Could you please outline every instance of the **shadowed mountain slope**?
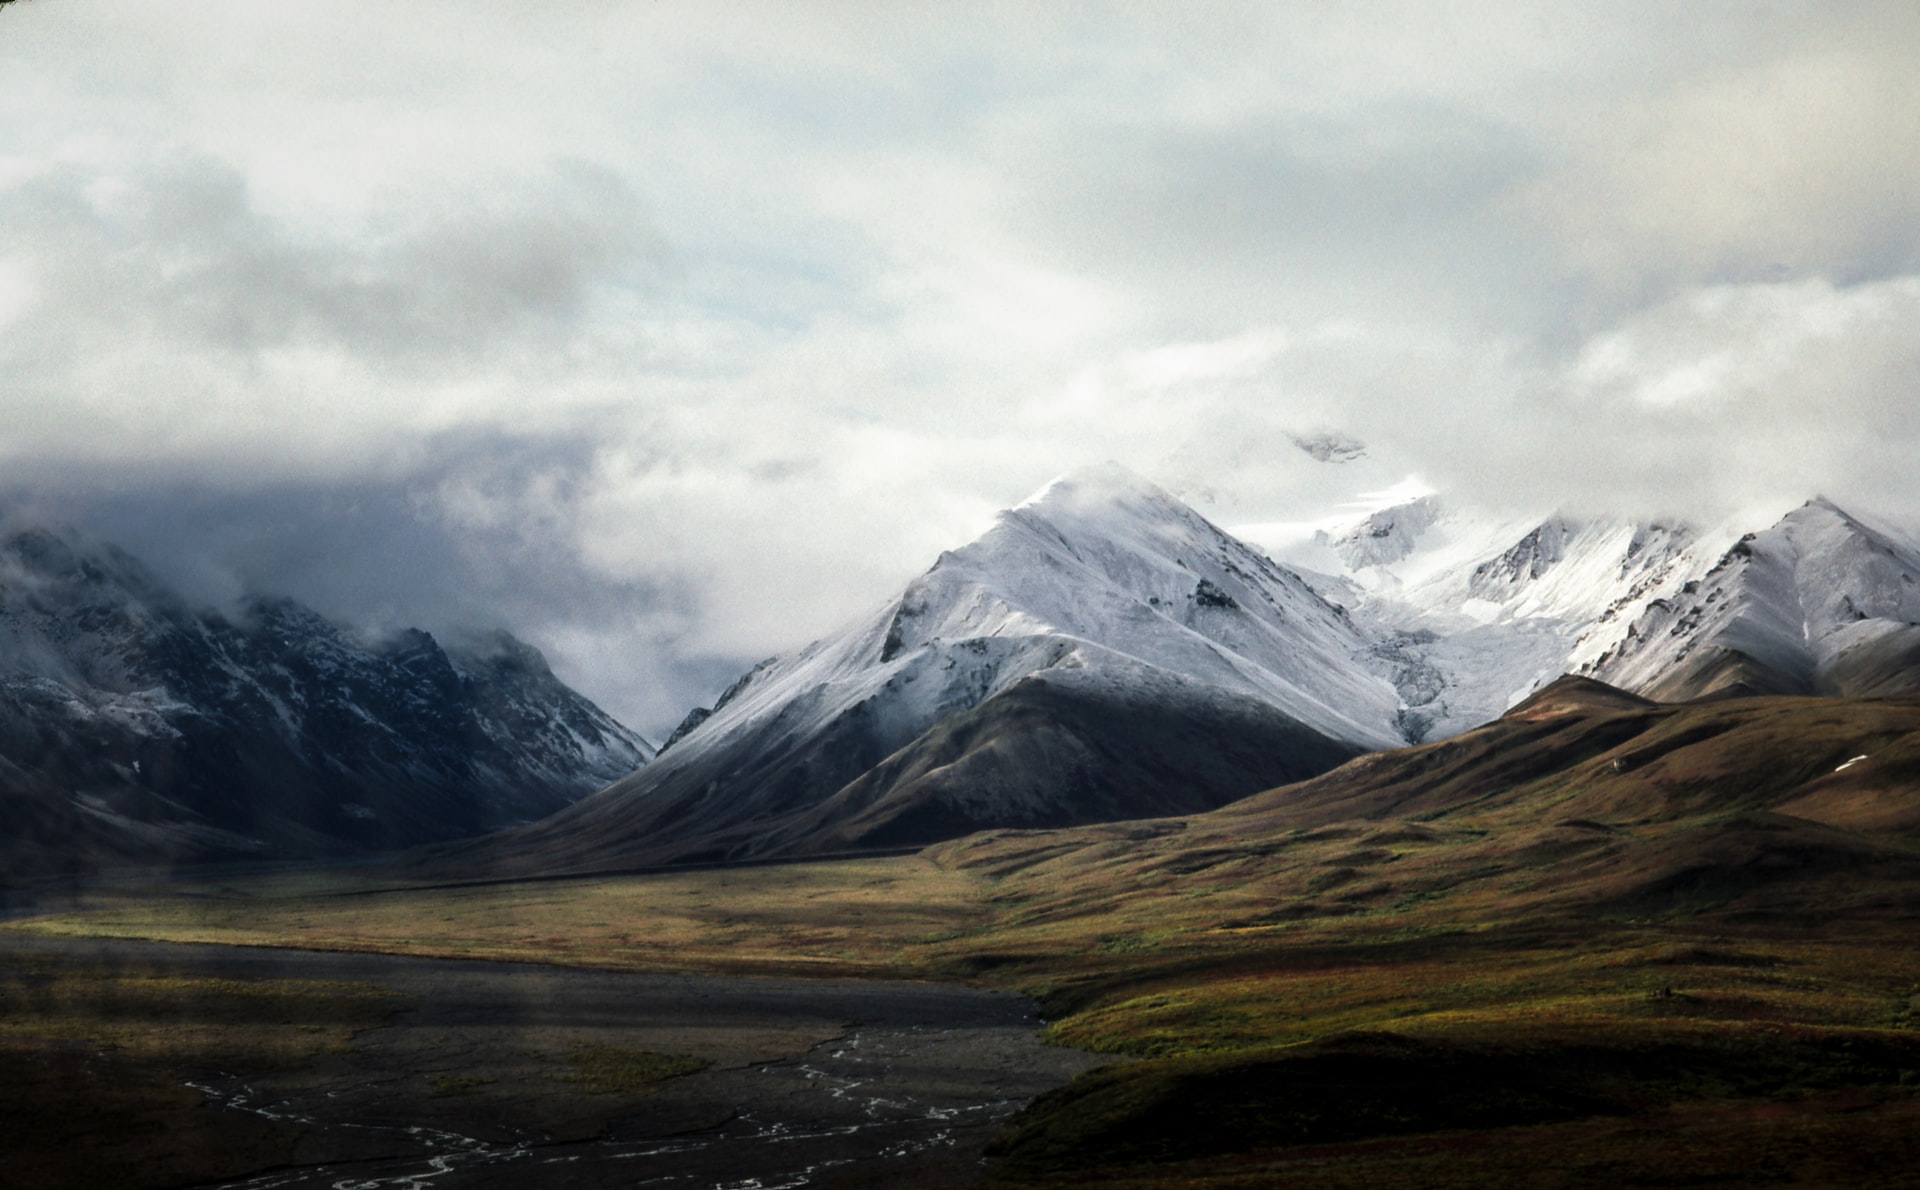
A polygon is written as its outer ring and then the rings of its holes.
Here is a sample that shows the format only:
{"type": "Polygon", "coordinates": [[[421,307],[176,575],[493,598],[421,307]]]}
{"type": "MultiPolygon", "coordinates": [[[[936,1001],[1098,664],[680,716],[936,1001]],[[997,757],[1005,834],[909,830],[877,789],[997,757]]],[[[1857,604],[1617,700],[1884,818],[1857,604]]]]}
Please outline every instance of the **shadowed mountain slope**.
{"type": "Polygon", "coordinates": [[[1211,809],[1243,795],[1250,780],[1283,782],[1310,776],[1346,759],[1351,753],[1258,700],[1214,697],[1200,714],[1188,710],[1194,704],[1127,687],[1076,688],[1075,683],[1035,674],[978,707],[954,714],[799,819],[788,831],[797,851],[835,851],[868,846],[920,845],[994,826],[1050,827],[1090,820],[1121,820],[1211,809]]]}

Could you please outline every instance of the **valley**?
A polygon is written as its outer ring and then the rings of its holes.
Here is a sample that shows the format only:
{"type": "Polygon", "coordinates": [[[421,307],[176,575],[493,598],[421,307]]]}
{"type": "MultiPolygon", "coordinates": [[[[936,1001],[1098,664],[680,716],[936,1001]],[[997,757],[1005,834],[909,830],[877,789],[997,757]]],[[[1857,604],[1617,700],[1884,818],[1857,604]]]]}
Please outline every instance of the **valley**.
{"type": "Polygon", "coordinates": [[[985,1140],[1021,1103],[1091,1064],[1083,1053],[1040,1046],[1029,1001],[1011,994],[924,983],[610,973],[532,965],[434,961],[383,955],[12,938],[0,940],[7,1025],[0,1047],[4,1107],[0,1170],[8,1185],[81,1186],[548,1186],[567,1188],[736,1184],[847,1184],[840,1171],[944,1186],[969,1179],[985,1140]],[[21,1032],[62,1032],[65,1045],[37,1047],[21,1032]]]}
{"type": "Polygon", "coordinates": [[[1565,679],[1486,727],[1440,742],[1366,756],[1324,775],[1204,814],[1048,831],[990,831],[907,855],[544,881],[408,888],[405,872],[364,872],[347,884],[289,873],[101,895],[73,912],[15,921],[5,933],[30,938],[139,938],[509,960],[660,975],[909,978],[1017,990],[1038,998],[1053,1043],[1123,1058],[1036,1100],[995,1143],[987,1176],[1007,1185],[1540,1185],[1662,1185],[1783,1179],[1833,1185],[1899,1185],[1912,1165],[1920,1087],[1920,961],[1910,945],[1920,908],[1920,703],[1775,697],[1662,706],[1582,679],[1565,679]]]}
{"type": "Polygon", "coordinates": [[[1902,1184],[1920,1134],[1920,716],[1910,655],[1920,609],[1920,550],[1820,499],[1755,532],[1565,516],[1489,524],[1423,497],[1317,538],[1282,565],[1125,468],[1107,464],[1057,479],[842,631],[753,667],[655,749],[555,680],[538,653],[501,634],[478,656],[416,633],[371,640],[283,602],[232,619],[187,607],[110,547],[29,533],[9,545],[34,581],[0,599],[17,700],[14,797],[34,806],[7,843],[31,861],[6,872],[4,1035],[23,1128],[0,1152],[70,1184],[460,1186],[705,1185],[1447,1185],[1902,1184]]]}
{"type": "Polygon", "coordinates": [[[126,3],[0,0],[0,1190],[1573,1190],[1920,1189],[1920,4],[1260,4],[126,3]]]}

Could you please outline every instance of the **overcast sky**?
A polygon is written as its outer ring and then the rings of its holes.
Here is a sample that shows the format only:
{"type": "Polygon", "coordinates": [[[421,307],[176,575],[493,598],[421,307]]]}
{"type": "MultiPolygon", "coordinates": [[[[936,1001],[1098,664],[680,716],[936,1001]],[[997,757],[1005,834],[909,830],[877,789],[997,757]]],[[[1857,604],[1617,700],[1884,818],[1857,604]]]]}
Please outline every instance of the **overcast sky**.
{"type": "Polygon", "coordinates": [[[368,625],[502,623],[543,647],[561,675],[655,738],[745,665],[844,623],[1061,470],[1112,457],[1183,493],[1224,524],[1324,518],[1364,492],[1415,478],[1453,499],[1527,508],[1604,507],[1706,518],[1821,492],[1890,517],[1920,514],[1920,6],[1894,3],[928,4],[215,0],[32,0],[0,6],[0,493],[9,516],[73,522],[112,536],[209,601],[274,590],[368,625]],[[1367,444],[1365,459],[1320,462],[1293,439],[1333,431],[1367,444]]]}

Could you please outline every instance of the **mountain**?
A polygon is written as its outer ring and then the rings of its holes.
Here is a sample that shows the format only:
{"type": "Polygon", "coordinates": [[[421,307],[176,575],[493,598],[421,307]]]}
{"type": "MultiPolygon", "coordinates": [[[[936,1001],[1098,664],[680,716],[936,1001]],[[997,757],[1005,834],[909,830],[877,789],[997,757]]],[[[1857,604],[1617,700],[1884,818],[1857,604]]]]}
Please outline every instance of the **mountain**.
{"type": "Polygon", "coordinates": [[[1702,530],[1681,523],[1556,514],[1523,521],[1478,518],[1425,496],[1367,514],[1283,555],[1328,598],[1341,602],[1373,640],[1370,657],[1407,704],[1400,720],[1404,740],[1437,739],[1478,725],[1565,672],[1588,675],[1640,694],[1668,700],[1737,693],[1896,695],[1920,691],[1920,551],[1897,535],[1818,498],[1756,532],[1730,523],[1702,530]]]}
{"type": "Polygon", "coordinates": [[[652,765],[551,818],[449,858],[555,870],[817,853],[859,847],[921,844],[987,826],[1043,826],[1200,809],[1323,770],[1360,751],[1395,742],[1400,699],[1390,683],[1361,662],[1372,642],[1341,608],[1168,494],[1114,464],[1065,477],[1006,513],[976,542],[943,555],[897,597],[843,632],[756,667],[674,736],[652,765]]]}
{"type": "Polygon", "coordinates": [[[1381,567],[1403,560],[1413,553],[1422,537],[1441,515],[1440,502],[1429,496],[1424,496],[1370,513],[1338,534],[1316,533],[1316,543],[1333,551],[1353,571],[1381,567]]]}
{"type": "Polygon", "coordinates": [[[1563,673],[1580,670],[1625,637],[1634,619],[1705,569],[1700,552],[1733,539],[1724,529],[1703,533],[1681,524],[1555,514],[1532,518],[1490,517],[1455,508],[1429,494],[1373,512],[1283,554],[1322,594],[1343,604],[1371,639],[1367,660],[1395,686],[1403,705],[1398,721],[1402,743],[1442,738],[1484,723],[1563,673]]]}
{"type": "Polygon", "coordinates": [[[1318,578],[1320,589],[1350,602],[1355,617],[1379,639],[1375,651],[1409,705],[1408,722],[1426,727],[1407,739],[1436,738],[1478,724],[1562,673],[1578,673],[1662,700],[1745,693],[1886,696],[1920,692],[1920,551],[1894,532],[1816,498],[1757,532],[1729,523],[1703,531],[1680,523],[1550,515],[1521,529],[1450,516],[1427,499],[1376,513],[1330,543],[1336,550],[1385,527],[1341,574],[1318,578]]]}
{"type": "Polygon", "coordinates": [[[290,599],[251,599],[231,616],[193,608],[136,559],[117,548],[70,533],[35,528],[0,537],[0,821],[7,829],[0,851],[8,878],[77,870],[104,863],[327,855],[406,846],[470,834],[542,816],[646,762],[651,747],[554,677],[537,651],[501,631],[449,648],[419,630],[368,643],[290,599]]]}
{"type": "Polygon", "coordinates": [[[1281,566],[1140,477],[1111,464],[1065,477],[1008,512],[977,542],[945,554],[897,597],[839,634],[753,668],[711,707],[693,710],[653,764],[548,820],[448,858],[549,871],[803,855],[927,843],[990,827],[1044,827],[1200,810],[1320,770],[1355,752],[1452,736],[1492,720],[1569,672],[1600,678],[1637,695],[1671,698],[1730,690],[1886,695],[1911,690],[1920,653],[1920,554],[1829,504],[1815,501],[1764,532],[1564,514],[1518,519],[1480,516],[1424,494],[1319,534],[1281,566]]]}
{"type": "Polygon", "coordinates": [[[1606,680],[1667,699],[1746,693],[1901,695],[1920,693],[1920,552],[1821,498],[1792,511],[1771,528],[1743,536],[1704,573],[1670,596],[1651,601],[1618,641],[1580,669],[1606,680]]]}

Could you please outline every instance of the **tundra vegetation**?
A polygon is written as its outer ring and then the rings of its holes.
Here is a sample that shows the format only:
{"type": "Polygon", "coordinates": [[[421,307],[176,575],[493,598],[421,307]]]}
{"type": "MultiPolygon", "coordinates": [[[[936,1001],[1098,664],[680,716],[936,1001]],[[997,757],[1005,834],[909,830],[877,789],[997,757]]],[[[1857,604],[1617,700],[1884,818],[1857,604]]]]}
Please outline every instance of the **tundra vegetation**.
{"type": "Polygon", "coordinates": [[[642,970],[960,979],[1022,989],[1041,998],[1055,1042],[1125,1056],[1034,1102],[999,1143],[992,1176],[1009,1185],[1663,1185],[1774,1180],[1836,1185],[1910,1185],[1920,1135],[1920,702],[1767,698],[1659,707],[1578,682],[1561,684],[1495,723],[1443,742],[1364,757],[1326,775],[1201,815],[1045,832],[989,832],[899,857],[442,888],[408,888],[308,874],[172,887],[166,896],[100,894],[82,911],[15,923],[23,931],[483,957],[642,970]]]}

